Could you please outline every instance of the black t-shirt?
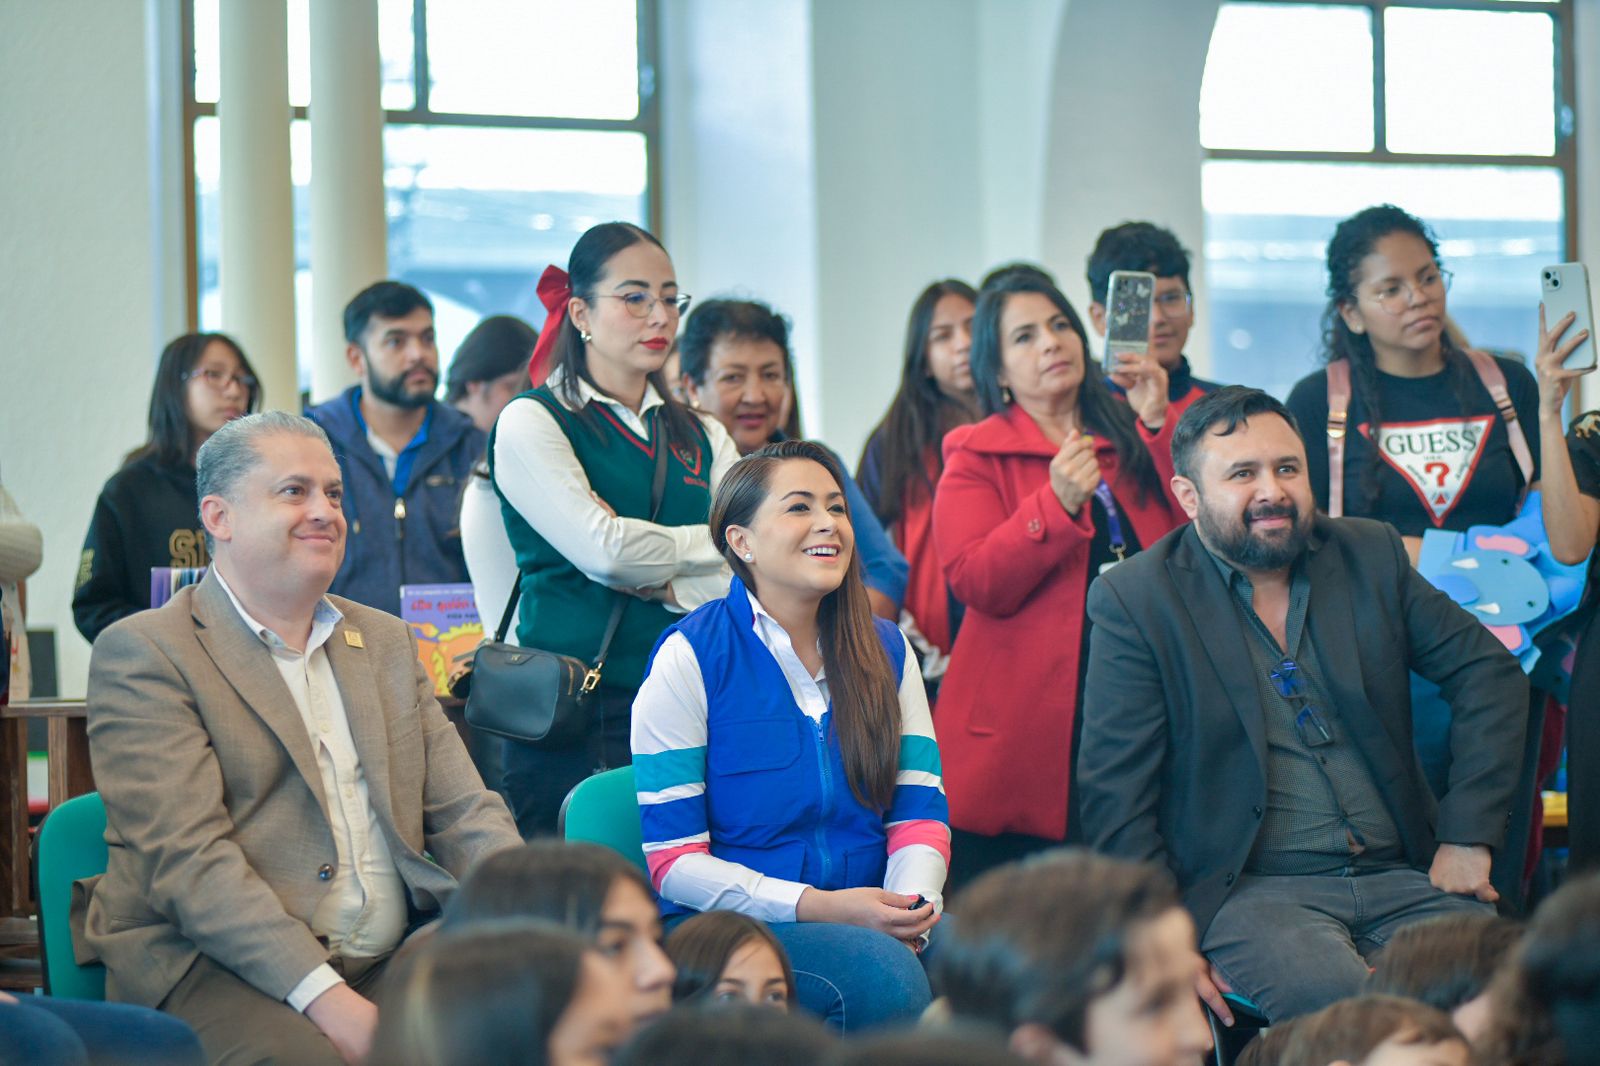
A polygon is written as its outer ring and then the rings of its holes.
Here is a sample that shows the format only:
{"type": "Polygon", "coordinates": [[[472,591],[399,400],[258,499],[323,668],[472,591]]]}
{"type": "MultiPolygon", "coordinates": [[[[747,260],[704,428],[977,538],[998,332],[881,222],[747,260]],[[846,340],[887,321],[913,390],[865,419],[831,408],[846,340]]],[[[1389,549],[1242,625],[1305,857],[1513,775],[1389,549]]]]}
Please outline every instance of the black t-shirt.
{"type": "MultiPolygon", "coordinates": [[[[1374,446],[1366,407],[1352,385],[1344,465],[1344,514],[1388,521],[1403,535],[1419,536],[1429,529],[1464,530],[1473,525],[1503,525],[1515,517],[1524,483],[1505,424],[1478,375],[1469,368],[1465,410],[1458,399],[1453,367],[1418,379],[1378,373],[1383,445],[1376,499],[1369,499],[1365,486],[1374,446]]],[[[1319,371],[1299,381],[1286,404],[1298,421],[1306,444],[1310,476],[1319,508],[1327,508],[1329,476],[1326,433],[1328,409],[1326,371],[1319,371]]],[[[1497,357],[1534,462],[1532,480],[1538,480],[1540,456],[1537,417],[1537,382],[1522,364],[1497,357]]]]}
{"type": "Polygon", "coordinates": [[[1579,492],[1600,500],[1600,409],[1581,416],[1572,423],[1567,439],[1567,445],[1579,492]]]}

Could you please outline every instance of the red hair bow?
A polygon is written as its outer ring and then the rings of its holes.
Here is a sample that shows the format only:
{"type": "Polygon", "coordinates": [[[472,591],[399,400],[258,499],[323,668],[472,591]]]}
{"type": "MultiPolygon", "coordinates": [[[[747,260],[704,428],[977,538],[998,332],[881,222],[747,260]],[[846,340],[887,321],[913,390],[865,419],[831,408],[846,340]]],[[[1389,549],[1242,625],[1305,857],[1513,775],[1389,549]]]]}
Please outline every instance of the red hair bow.
{"type": "Polygon", "coordinates": [[[551,353],[558,335],[566,320],[568,304],[572,294],[569,277],[566,271],[553,264],[545,269],[537,285],[536,291],[547,312],[546,323],[541,331],[529,364],[529,375],[532,386],[538,388],[549,377],[551,353]]]}

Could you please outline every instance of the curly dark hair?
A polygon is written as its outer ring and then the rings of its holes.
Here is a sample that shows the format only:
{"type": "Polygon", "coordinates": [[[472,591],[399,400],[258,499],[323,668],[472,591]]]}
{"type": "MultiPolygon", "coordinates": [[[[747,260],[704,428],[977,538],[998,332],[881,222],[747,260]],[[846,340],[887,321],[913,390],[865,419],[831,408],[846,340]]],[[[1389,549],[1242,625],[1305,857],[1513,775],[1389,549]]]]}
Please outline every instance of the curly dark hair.
{"type": "MultiPolygon", "coordinates": [[[[1376,356],[1369,337],[1351,331],[1340,310],[1356,303],[1361,264],[1382,238],[1397,233],[1411,234],[1424,242],[1437,263],[1439,259],[1437,239],[1426,223],[1391,203],[1366,208],[1339,223],[1327,247],[1327,303],[1322,318],[1324,364],[1346,359],[1350,364],[1353,397],[1363,404],[1374,444],[1360,484],[1366,507],[1374,505],[1380,492],[1379,478],[1384,465],[1376,443],[1382,420],[1376,356]]],[[[1474,372],[1466,355],[1458,349],[1448,330],[1441,337],[1443,354],[1459,409],[1469,406],[1474,372]]]]}

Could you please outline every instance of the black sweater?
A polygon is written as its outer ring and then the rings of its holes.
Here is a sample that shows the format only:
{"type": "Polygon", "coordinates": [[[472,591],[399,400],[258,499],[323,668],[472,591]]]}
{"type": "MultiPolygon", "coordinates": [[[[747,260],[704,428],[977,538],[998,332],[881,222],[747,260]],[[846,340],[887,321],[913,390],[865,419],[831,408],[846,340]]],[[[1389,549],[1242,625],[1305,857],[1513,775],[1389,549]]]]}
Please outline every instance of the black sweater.
{"type": "Polygon", "coordinates": [[[127,464],[107,482],[99,496],[83,548],[73,602],[74,621],[82,635],[92,643],[100,632],[121,618],[150,606],[151,567],[202,567],[210,565],[198,512],[194,467],[165,465],[147,457],[127,464]]]}

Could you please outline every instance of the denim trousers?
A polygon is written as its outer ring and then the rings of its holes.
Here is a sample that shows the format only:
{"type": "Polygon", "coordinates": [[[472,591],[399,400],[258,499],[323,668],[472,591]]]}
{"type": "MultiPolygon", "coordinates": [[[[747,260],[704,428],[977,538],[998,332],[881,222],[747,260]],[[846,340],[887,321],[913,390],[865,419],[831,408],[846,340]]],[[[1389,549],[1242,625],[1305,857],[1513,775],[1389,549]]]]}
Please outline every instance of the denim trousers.
{"type": "Polygon", "coordinates": [[[947,914],[935,928],[920,956],[898,940],[882,932],[853,925],[829,923],[773,923],[769,927],[788,953],[795,976],[797,1002],[803,1009],[822,1018],[832,1028],[849,1033],[886,1025],[914,1023],[932,1002],[927,968],[935,956],[943,927],[952,920],[947,914]]]}
{"type": "Polygon", "coordinates": [[[128,1004],[58,999],[21,995],[16,1006],[0,1004],[0,1066],[63,1066],[159,1064],[181,1066],[202,1066],[205,1060],[197,1035],[181,1020],[148,1008],[128,1004]]]}
{"type": "Polygon", "coordinates": [[[1471,897],[1448,894],[1434,887],[1425,872],[1408,867],[1364,873],[1292,876],[1242,875],[1202,936],[1200,949],[1236,991],[1252,1000],[1273,1023],[1315,1011],[1335,1001],[1361,993],[1370,972],[1369,961],[1398,929],[1415,921],[1458,913],[1493,913],[1493,908],[1471,897]]]}

